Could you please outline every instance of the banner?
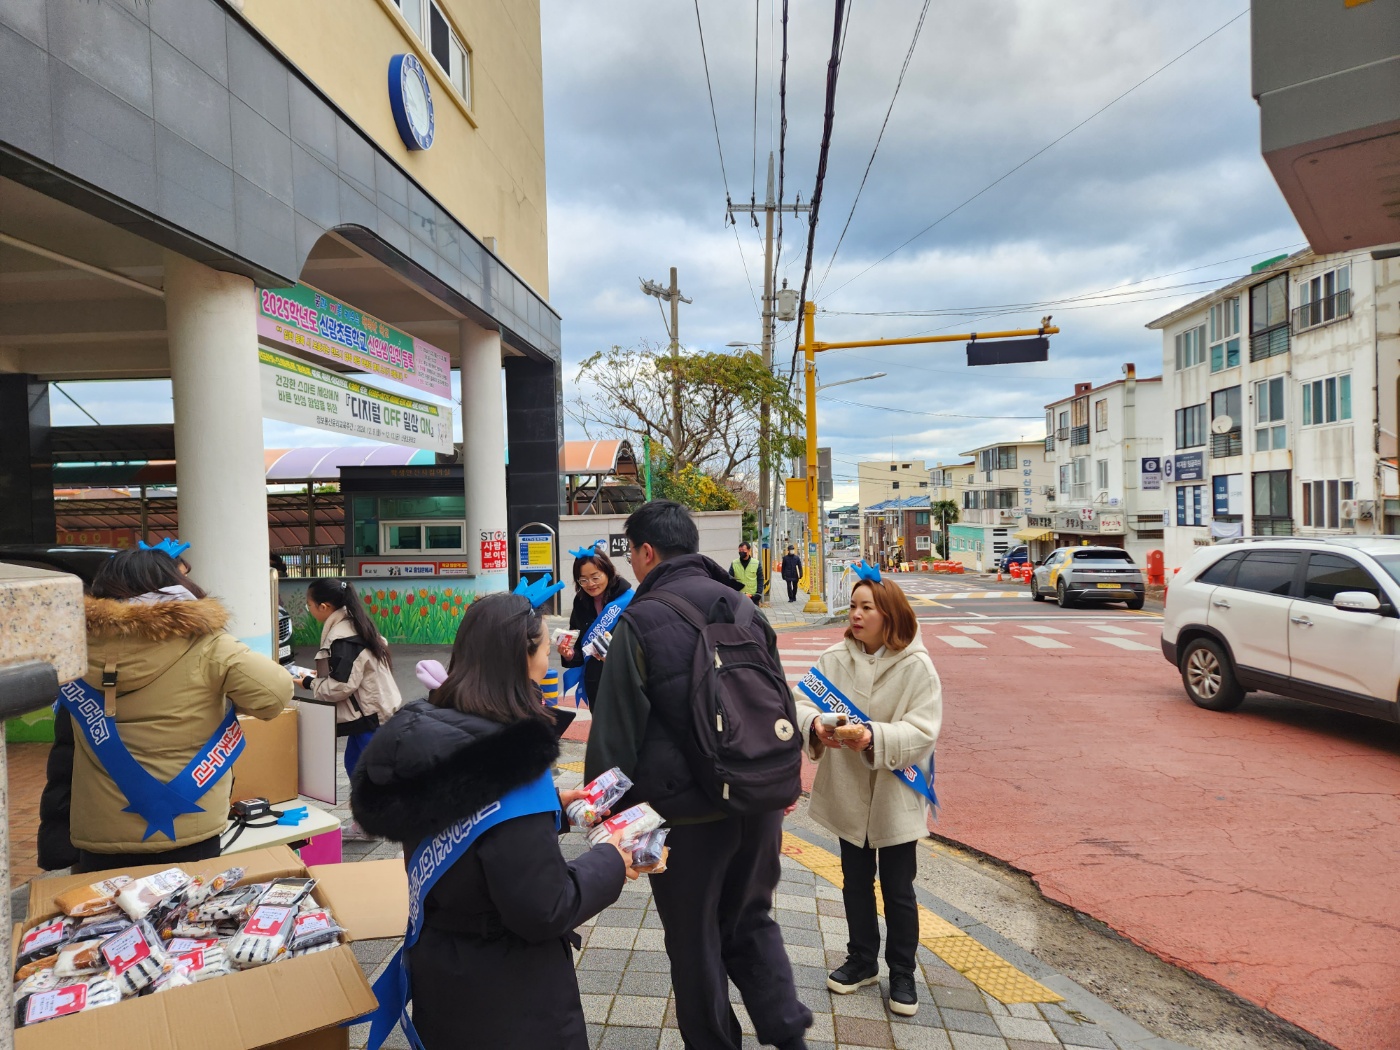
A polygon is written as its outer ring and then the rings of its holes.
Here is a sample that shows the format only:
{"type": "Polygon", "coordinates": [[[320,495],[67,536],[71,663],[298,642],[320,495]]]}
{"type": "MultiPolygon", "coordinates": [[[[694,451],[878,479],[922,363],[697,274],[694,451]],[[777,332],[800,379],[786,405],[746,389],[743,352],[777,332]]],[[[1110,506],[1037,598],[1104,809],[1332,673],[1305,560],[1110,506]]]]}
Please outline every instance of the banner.
{"type": "Polygon", "coordinates": [[[309,286],[299,284],[290,288],[261,290],[257,326],[259,338],[405,384],[443,398],[451,398],[449,354],[309,286]]]}
{"type": "Polygon", "coordinates": [[[445,453],[453,451],[452,408],[417,401],[376,389],[261,347],[259,352],[263,416],[288,422],[374,440],[445,453]]]}

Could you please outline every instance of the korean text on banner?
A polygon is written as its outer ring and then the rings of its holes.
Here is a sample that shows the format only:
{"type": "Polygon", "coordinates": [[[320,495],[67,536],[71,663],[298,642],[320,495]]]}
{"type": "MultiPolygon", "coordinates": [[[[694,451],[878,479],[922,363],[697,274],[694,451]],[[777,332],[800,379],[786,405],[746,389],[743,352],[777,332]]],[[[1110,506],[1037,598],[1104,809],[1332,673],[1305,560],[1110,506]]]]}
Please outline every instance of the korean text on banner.
{"type": "Polygon", "coordinates": [[[263,414],[267,417],[316,428],[448,454],[453,450],[452,408],[417,401],[376,389],[261,347],[259,351],[263,414]]]}
{"type": "Polygon", "coordinates": [[[301,352],[340,362],[353,368],[399,382],[443,398],[451,398],[449,354],[309,286],[299,284],[293,287],[260,292],[257,326],[259,338],[301,352]]]}

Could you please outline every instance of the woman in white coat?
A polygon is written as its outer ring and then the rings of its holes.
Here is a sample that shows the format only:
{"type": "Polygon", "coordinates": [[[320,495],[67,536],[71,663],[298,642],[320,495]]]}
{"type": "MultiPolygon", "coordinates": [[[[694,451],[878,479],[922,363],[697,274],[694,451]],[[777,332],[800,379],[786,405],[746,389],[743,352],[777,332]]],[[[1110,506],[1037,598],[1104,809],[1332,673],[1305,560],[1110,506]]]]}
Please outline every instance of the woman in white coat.
{"type": "Polygon", "coordinates": [[[828,976],[828,988],[841,995],[878,982],[879,930],[873,888],[878,868],[888,932],[885,955],[889,971],[889,1010],[912,1017],[918,1009],[914,978],[919,924],[913,881],[917,869],[916,842],[927,835],[927,796],[894,772],[913,765],[927,775],[941,724],[941,681],[919,636],[917,619],[903,591],[893,581],[882,581],[878,570],[863,564],[856,567],[861,579],[850,595],[850,624],[842,642],[822,654],[812,675],[796,690],[799,725],[810,757],[819,762],[810,802],[810,817],[839,838],[849,939],[846,962],[828,976]],[[844,739],[820,720],[823,711],[812,697],[822,695],[829,706],[839,706],[838,692],[869,720],[858,731],[846,729],[844,739]]]}

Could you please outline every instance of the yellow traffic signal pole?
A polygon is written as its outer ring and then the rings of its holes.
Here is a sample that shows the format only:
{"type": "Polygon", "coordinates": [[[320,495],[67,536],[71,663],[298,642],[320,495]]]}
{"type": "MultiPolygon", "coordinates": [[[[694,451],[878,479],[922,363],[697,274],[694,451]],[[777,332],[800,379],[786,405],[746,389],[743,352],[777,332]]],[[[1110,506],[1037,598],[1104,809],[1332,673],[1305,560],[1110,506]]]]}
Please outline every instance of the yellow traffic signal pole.
{"type": "Polygon", "coordinates": [[[824,578],[824,537],[818,511],[818,483],[815,354],[821,351],[872,347],[972,341],[1006,338],[1046,336],[1060,333],[1058,327],[1045,325],[1037,329],[1031,329],[838,342],[817,342],[814,329],[815,304],[809,301],[803,304],[803,341],[800,348],[804,355],[806,416],[805,425],[807,477],[806,486],[809,544],[808,557],[809,599],[803,612],[823,614],[829,611],[823,598],[824,578]],[[818,554],[813,557],[813,546],[818,554]]]}

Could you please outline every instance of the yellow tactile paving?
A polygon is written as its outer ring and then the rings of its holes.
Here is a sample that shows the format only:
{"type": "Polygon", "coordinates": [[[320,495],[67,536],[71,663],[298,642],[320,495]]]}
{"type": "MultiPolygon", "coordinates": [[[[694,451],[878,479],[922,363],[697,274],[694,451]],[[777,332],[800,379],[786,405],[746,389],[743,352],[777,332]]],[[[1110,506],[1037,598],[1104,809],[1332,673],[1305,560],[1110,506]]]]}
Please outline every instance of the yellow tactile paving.
{"type": "MultiPolygon", "coordinates": [[[[921,905],[919,909],[920,943],[978,987],[1004,1004],[1019,1003],[1054,1003],[1063,1001],[1061,997],[1021,971],[966,933],[921,905]]],[[[784,832],[782,852],[838,888],[843,885],[839,857],[790,833],[784,832]]],[[[883,902],[877,879],[876,896],[877,907],[883,915],[883,902]]]]}
{"type": "Polygon", "coordinates": [[[584,763],[580,761],[578,762],[563,762],[557,763],[557,768],[561,770],[565,770],[582,775],[584,768],[584,763]]]}

